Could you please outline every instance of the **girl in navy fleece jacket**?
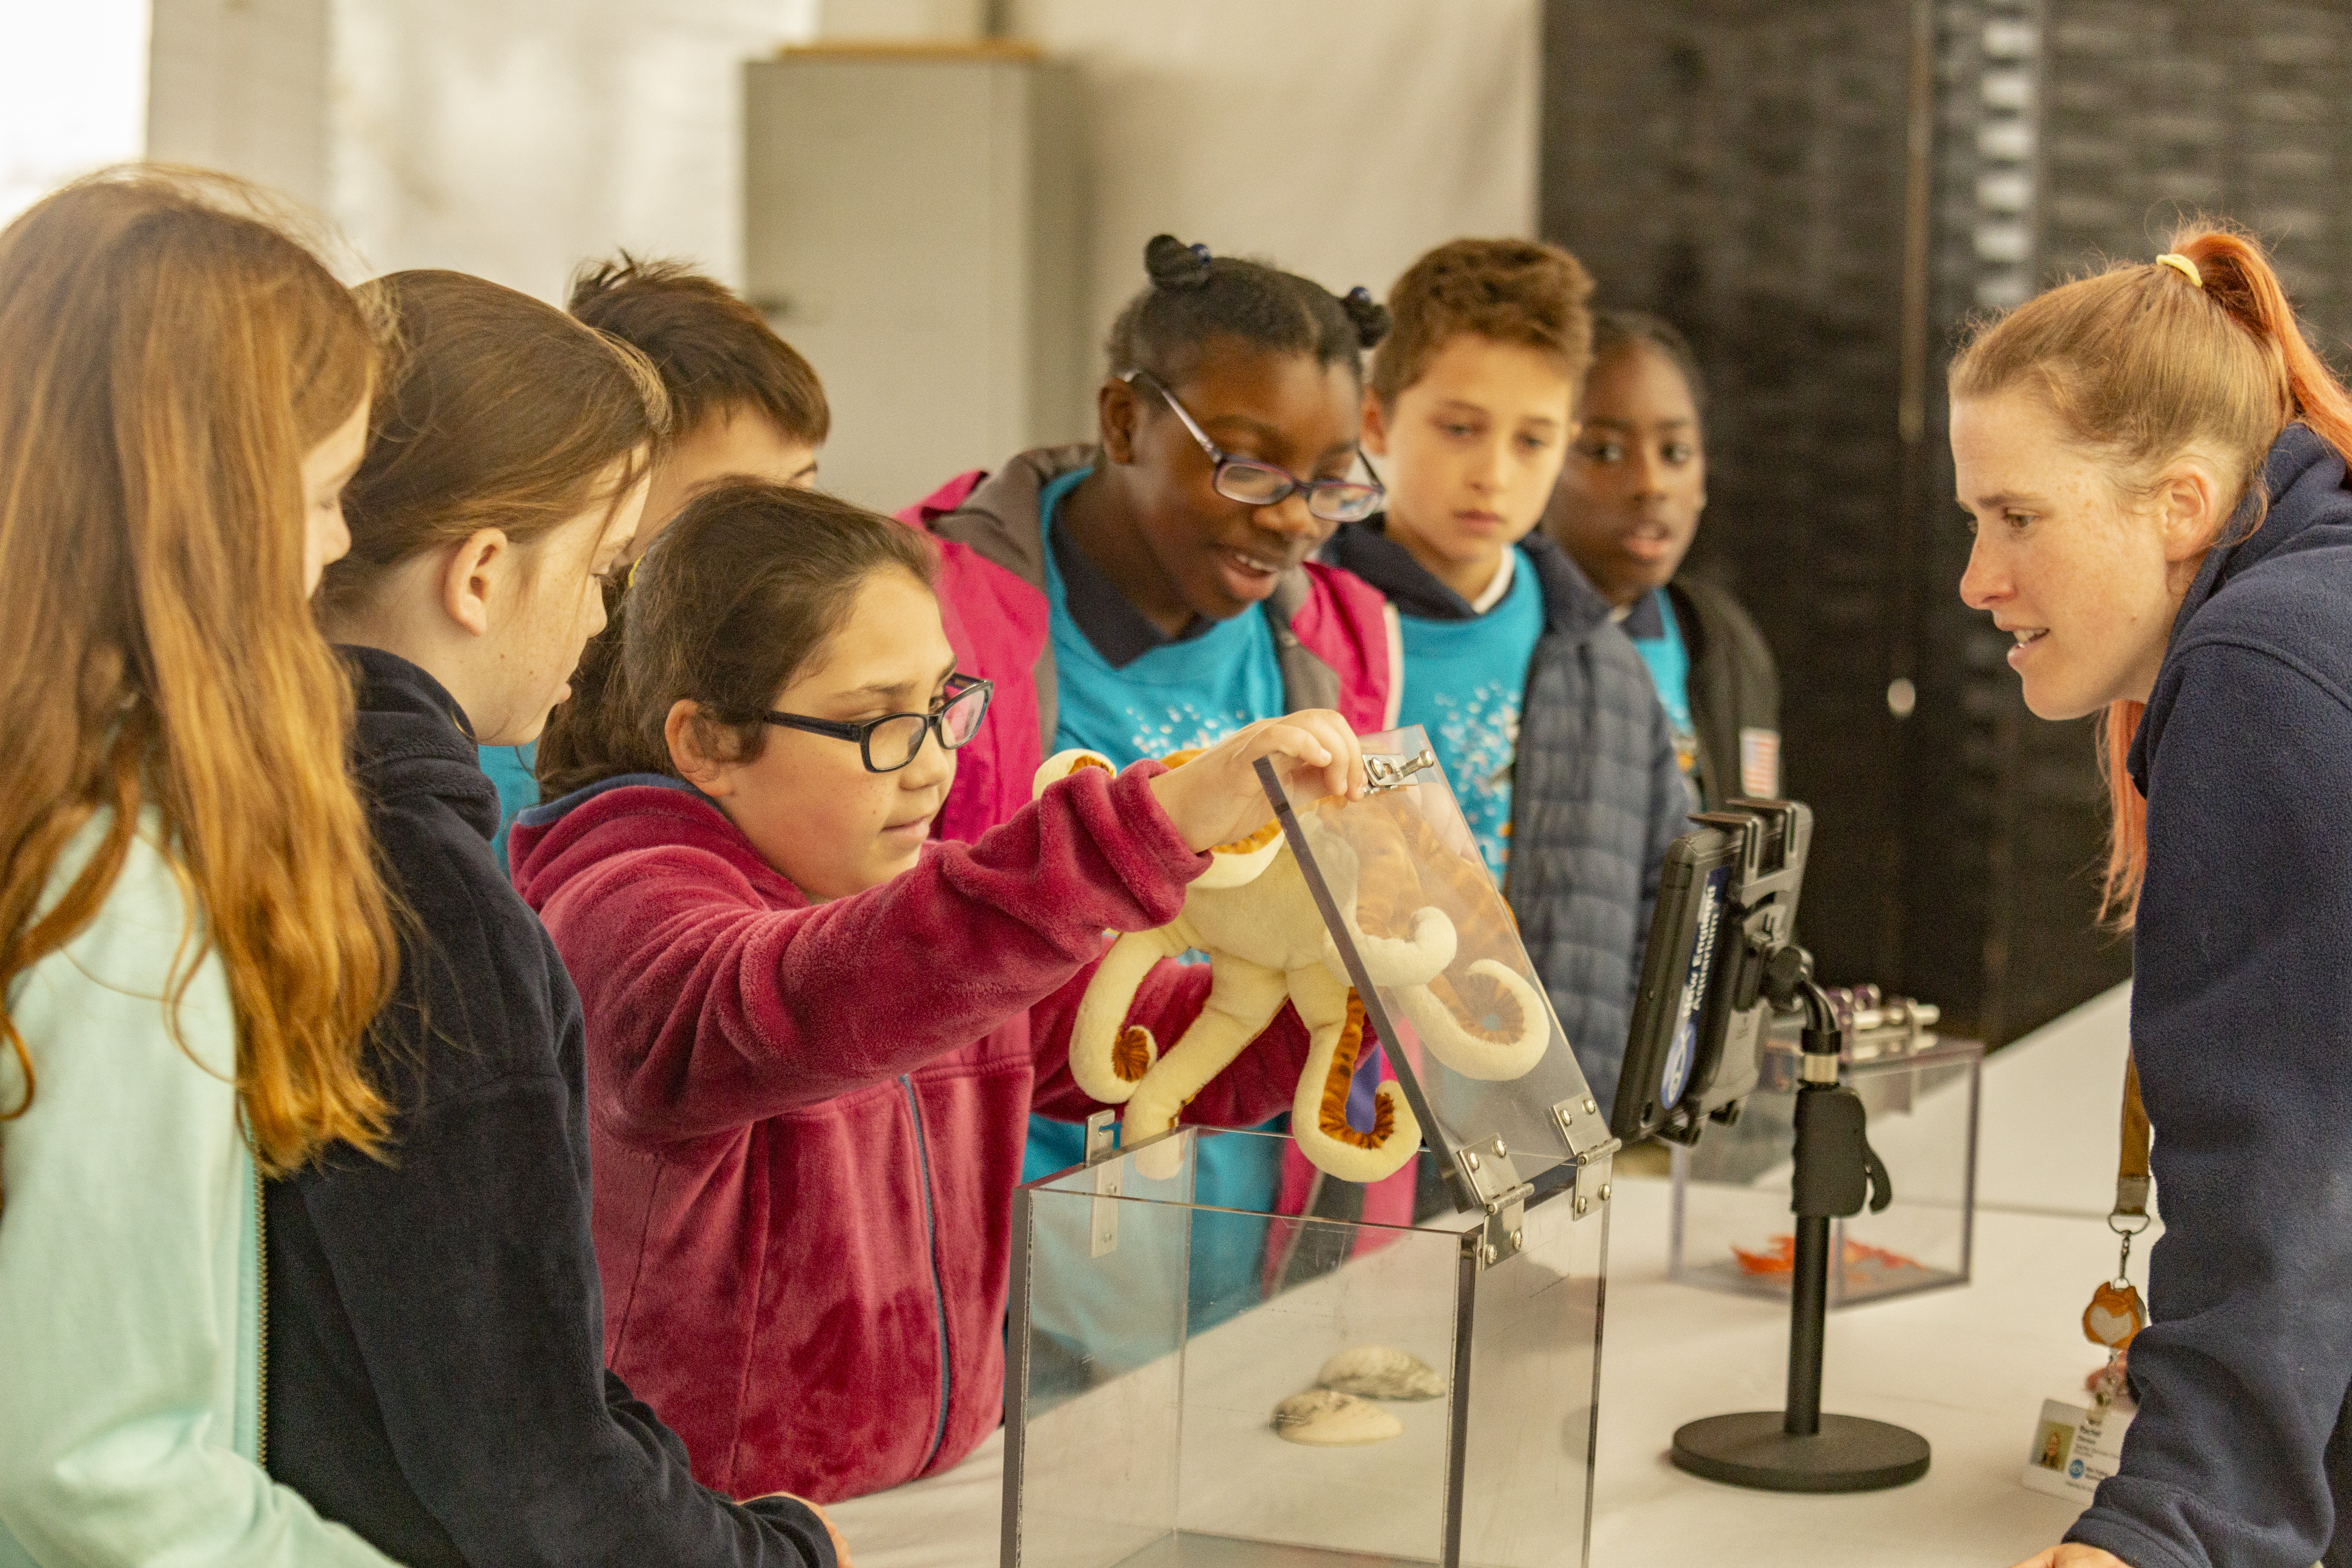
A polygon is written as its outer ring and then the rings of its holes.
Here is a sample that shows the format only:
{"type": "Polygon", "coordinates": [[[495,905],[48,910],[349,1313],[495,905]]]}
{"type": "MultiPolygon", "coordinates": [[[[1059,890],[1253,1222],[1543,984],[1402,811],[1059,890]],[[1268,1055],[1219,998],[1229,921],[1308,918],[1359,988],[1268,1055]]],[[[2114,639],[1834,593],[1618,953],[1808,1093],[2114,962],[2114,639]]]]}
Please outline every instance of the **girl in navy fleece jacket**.
{"type": "Polygon", "coordinates": [[[2116,821],[2107,891],[2134,929],[2133,1051],[2156,1136],[2153,1166],[2166,1231],[2150,1259],[2150,1325],[2131,1344],[2130,1373],[2141,1402],[2116,1473],[2041,1568],[2298,1568],[2352,1561],[2352,1531],[2344,1529],[2352,1365],[2352,497],[2345,489],[2352,402],[2309,347],[2262,251],[2235,234],[2189,233],[2155,264],[2125,265],[2043,294],[1980,333],[1953,363],[1951,435],[1959,497],[1978,527],[1962,596],[2011,635],[2028,707],[2052,720],[2103,712],[2116,821]]]}
{"type": "Polygon", "coordinates": [[[629,542],[645,500],[646,458],[665,409],[650,371],[573,321],[527,296],[455,272],[406,272],[366,286],[396,324],[400,350],[374,405],[366,454],[344,497],[352,549],[323,582],[321,615],[358,679],[352,762],[382,864],[406,909],[397,989],[376,1024],[373,1066],[395,1113],[383,1163],[342,1145],[267,1188],[270,1354],[267,1446],[270,1471],[408,1567],[834,1568],[826,1527],[808,1504],[775,1497],[741,1506],[695,1484],[679,1441],[602,1365],[603,1316],[590,1228],[580,1005],[552,946],[491,857],[498,795],[478,764],[476,744],[531,740],[603,613],[599,577],[629,542]]]}
{"type": "MultiPolygon", "coordinates": [[[[1339,714],[1315,710],[1255,724],[1173,772],[1151,763],[1066,779],[971,845],[928,837],[990,692],[958,674],[932,592],[933,548],[921,533],[816,493],[746,483],[698,497],[646,556],[628,588],[621,678],[637,718],[637,768],[522,816],[513,832],[515,875],[580,984],[586,1014],[598,1253],[610,1304],[606,1356],[683,1436],[700,1479],[736,1496],[784,1489],[825,1500],[869,1492],[953,1466],[1001,1423],[1011,1205],[1032,1106],[1076,1118],[1097,1108],[1068,1079],[1068,1031],[1108,931],[1151,930],[1174,917],[1210,847],[1245,836],[1269,816],[1253,759],[1302,758],[1338,788],[1360,775],[1357,741],[1339,714]]],[[[1305,1031],[1286,1007],[1266,1041],[1202,1092],[1186,1120],[1250,1124],[1287,1105],[1305,1057],[1305,1031]]],[[[1210,973],[1171,963],[1150,976],[1129,1016],[1172,1041],[1204,1005],[1210,973]]]]}

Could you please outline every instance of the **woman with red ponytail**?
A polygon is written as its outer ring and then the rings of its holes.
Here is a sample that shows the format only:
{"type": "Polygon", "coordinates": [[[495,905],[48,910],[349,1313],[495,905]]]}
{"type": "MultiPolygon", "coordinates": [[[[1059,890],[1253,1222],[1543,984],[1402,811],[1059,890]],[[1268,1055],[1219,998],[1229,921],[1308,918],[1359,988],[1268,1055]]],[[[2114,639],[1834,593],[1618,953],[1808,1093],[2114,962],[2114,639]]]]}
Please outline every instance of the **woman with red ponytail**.
{"type": "Polygon", "coordinates": [[[1951,367],[1952,438],[1958,495],[1977,531],[1961,596],[2011,635],[2027,706],[2046,720],[2100,714],[2113,816],[2107,907],[2134,938],[2133,1053],[2156,1138],[2153,1168],[2167,1230],[2150,1262],[2150,1324],[2132,1343],[2129,1373],[2142,1403],[2117,1469],[2061,1544],[2026,1568],[2294,1568],[2352,1563],[2352,843],[2343,803],[2352,797],[2352,400],[2310,346],[2262,248],[2246,237],[2200,226],[2151,263],[2121,265],[2046,292],[1978,332],[1951,367]]]}

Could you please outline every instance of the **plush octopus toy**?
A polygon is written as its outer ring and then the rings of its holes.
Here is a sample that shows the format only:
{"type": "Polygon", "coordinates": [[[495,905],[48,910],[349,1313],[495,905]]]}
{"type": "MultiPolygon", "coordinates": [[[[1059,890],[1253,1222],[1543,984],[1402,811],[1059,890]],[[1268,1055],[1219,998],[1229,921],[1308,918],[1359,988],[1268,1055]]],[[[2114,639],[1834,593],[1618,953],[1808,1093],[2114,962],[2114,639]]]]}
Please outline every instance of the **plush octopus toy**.
{"type": "MultiPolygon", "coordinates": [[[[1380,1084],[1369,1130],[1349,1122],[1347,1104],[1365,1032],[1365,1012],[1278,822],[1245,839],[1214,848],[1212,866],[1190,886],[1180,915],[1165,927],[1118,936],[1090,982],[1074,1023],[1069,1058],[1076,1083],[1099,1102],[1125,1105],[1122,1142],[1130,1148],[1171,1128],[1184,1106],[1271,1023],[1286,999],[1309,1032],[1310,1051],[1294,1098],[1290,1132],[1308,1159],[1331,1177],[1374,1183],[1400,1170],[1420,1149],[1421,1129],[1395,1081],[1380,1084]],[[1200,1016],[1164,1053],[1148,1028],[1122,1024],[1151,965],[1197,948],[1208,954],[1213,984],[1200,1016]]],[[[1514,952],[1509,911],[1481,866],[1447,847],[1402,790],[1349,805],[1332,796],[1300,819],[1370,979],[1395,1001],[1427,1051],[1454,1073],[1487,1081],[1515,1079],[1532,1069],[1551,1040],[1551,1014],[1531,982],[1504,963],[1465,953],[1514,952]]],[[[1083,767],[1111,767],[1099,754],[1072,750],[1049,758],[1035,776],[1038,792],[1083,767]]],[[[1172,1143],[1139,1152],[1138,1169],[1155,1180],[1173,1176],[1182,1155],[1172,1143]]],[[[1181,751],[1163,760],[1172,768],[1196,753],[1181,751]]]]}

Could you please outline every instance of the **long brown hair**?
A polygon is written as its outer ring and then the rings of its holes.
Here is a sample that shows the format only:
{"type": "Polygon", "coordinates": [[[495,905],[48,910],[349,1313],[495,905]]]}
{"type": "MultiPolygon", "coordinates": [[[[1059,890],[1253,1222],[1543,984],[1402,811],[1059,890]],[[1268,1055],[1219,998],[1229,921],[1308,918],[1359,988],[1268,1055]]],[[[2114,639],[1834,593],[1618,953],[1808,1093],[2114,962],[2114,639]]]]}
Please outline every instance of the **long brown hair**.
{"type": "MultiPolygon", "coordinates": [[[[390,989],[397,950],[367,827],[345,773],[349,681],[315,628],[304,595],[301,459],[369,396],[374,337],[356,302],[253,190],[215,175],[128,169],[82,180],[35,205],[0,234],[0,573],[19,612],[0,616],[0,994],[97,916],[148,807],[193,905],[190,934],[163,986],[170,1018],[207,949],[221,956],[238,1026],[236,1073],[244,1118],[262,1169],[281,1173],[335,1139],[376,1149],[387,1108],[361,1068],[363,1036],[390,989]],[[59,851],[99,810],[112,814],[99,850],[51,906],[39,907],[59,851]]],[[[0,1026],[26,1080],[18,1115],[37,1091],[27,1046],[2,1007],[0,1026]]]]}
{"type": "Polygon", "coordinates": [[[643,477],[654,445],[667,429],[668,404],[658,376],[637,351],[525,294],[467,274],[418,269],[392,274],[361,286],[360,297],[388,318],[394,336],[393,365],[373,409],[367,452],[343,499],[352,547],[323,577],[320,602],[331,621],[363,608],[388,571],[425,552],[495,526],[519,547],[529,547],[593,504],[617,505],[643,477]],[[598,484],[617,461],[619,476],[599,494],[598,484]]]}
{"type": "MultiPolygon", "coordinates": [[[[2196,279],[2170,262],[2120,264],[2045,292],[1979,331],[1955,359],[1948,379],[1953,398],[1979,397],[2022,386],[2042,398],[2074,441],[2095,451],[2126,497],[2143,498],[2161,469],[2194,447],[2220,458],[2234,498],[2260,485],[2263,459],[2288,423],[2299,419],[2352,462],[2352,398],[2311,346],[2258,240],[2202,219],[2174,234],[2168,251],[2185,258],[2196,279]]],[[[2104,907],[2121,927],[2132,922],[2147,867],[2146,801],[2131,780],[2126,763],[2145,709],[2137,700],[2117,700],[2102,716],[2100,745],[2112,816],[2104,907]]]]}

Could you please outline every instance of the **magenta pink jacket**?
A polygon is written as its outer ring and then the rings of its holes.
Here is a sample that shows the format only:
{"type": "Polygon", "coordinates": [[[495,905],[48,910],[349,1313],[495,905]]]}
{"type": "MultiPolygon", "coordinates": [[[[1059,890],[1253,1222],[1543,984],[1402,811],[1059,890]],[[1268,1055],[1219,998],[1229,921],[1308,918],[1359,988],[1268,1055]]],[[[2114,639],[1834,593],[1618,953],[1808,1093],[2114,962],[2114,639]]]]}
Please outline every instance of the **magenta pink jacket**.
{"type": "MultiPolygon", "coordinates": [[[[606,1360],[686,1442],[698,1479],[740,1499],[781,1490],[829,1502],[949,1468],[1001,1422],[1012,1201],[1031,1109],[1078,1119],[1098,1108],[1068,1080],[1067,1035],[1108,931],[1150,930],[1173,918],[1207,858],[1187,849],[1145,785],[1158,766],[1144,763],[1117,777],[1091,770],[1059,784],[975,844],[933,844],[909,873],[868,892],[812,907],[707,798],[674,780],[627,775],[524,815],[512,831],[513,874],[577,982],[585,1016],[595,1246],[606,1300],[606,1360]]],[[[1192,1120],[1245,1126],[1286,1107],[1306,1055],[1305,1031],[1286,1009],[1260,1043],[1201,1095],[1192,1120]]],[[[1163,963],[1150,974],[1129,1016],[1172,1041],[1202,1007],[1208,970],[1163,963]]]]}

